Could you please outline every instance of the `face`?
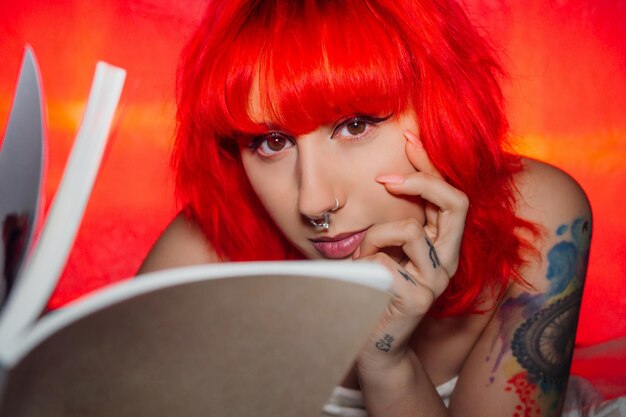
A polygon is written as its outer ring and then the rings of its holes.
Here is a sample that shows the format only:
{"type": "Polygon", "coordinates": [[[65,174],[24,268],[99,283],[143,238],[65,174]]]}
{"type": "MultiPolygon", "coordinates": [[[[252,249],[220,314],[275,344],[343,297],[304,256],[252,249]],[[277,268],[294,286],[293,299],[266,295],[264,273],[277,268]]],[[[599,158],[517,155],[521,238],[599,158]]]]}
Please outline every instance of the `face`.
{"type": "Polygon", "coordinates": [[[408,130],[418,134],[417,121],[410,111],[402,115],[385,117],[371,116],[350,116],[297,137],[290,136],[288,132],[273,131],[255,138],[246,146],[241,146],[241,156],[247,175],[256,194],[285,236],[307,257],[312,259],[327,258],[338,259],[350,257],[369,228],[376,224],[414,218],[424,223],[423,201],[418,198],[391,195],[375,178],[385,174],[407,174],[415,171],[405,153],[404,132],[408,130]],[[314,227],[309,219],[320,219],[324,212],[332,210],[336,204],[336,198],[340,206],[330,214],[329,230],[314,227]]]}

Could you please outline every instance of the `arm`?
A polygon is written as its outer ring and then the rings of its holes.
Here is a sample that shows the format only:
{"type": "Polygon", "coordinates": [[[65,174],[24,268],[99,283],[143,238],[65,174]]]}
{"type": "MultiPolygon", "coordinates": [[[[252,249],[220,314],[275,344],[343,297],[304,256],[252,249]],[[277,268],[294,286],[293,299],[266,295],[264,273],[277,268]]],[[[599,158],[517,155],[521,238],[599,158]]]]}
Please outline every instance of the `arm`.
{"type": "Polygon", "coordinates": [[[430,161],[418,137],[407,131],[405,152],[415,171],[405,175],[387,175],[376,178],[391,194],[405,196],[420,196],[424,202],[425,225],[416,219],[410,219],[374,225],[368,231],[358,251],[359,259],[374,260],[386,266],[394,276],[392,287],[393,296],[388,309],[362,350],[357,361],[357,371],[369,415],[373,417],[382,416],[449,416],[449,412],[439,397],[433,384],[420,359],[411,348],[410,341],[416,327],[420,324],[435,300],[442,294],[458,267],[460,248],[468,205],[467,196],[446,182],[430,161]]]}
{"type": "Polygon", "coordinates": [[[459,416],[508,416],[513,417],[560,416],[567,383],[586,268],[591,232],[591,214],[588,202],[580,187],[570,178],[556,169],[536,162],[528,161],[524,175],[519,178],[518,185],[520,194],[519,207],[520,216],[540,225],[543,233],[534,243],[540,252],[540,256],[531,256],[522,274],[532,287],[511,286],[464,365],[451,404],[451,414],[459,416]]]}
{"type": "MultiPolygon", "coordinates": [[[[457,224],[451,227],[445,213],[454,212],[457,220],[462,218],[460,206],[452,201],[442,203],[433,200],[439,197],[429,193],[423,188],[424,176],[407,176],[402,184],[385,184],[390,192],[407,195],[417,191],[425,199],[439,208],[435,221],[431,222],[433,210],[423,230],[403,236],[406,224],[384,234],[383,227],[369,232],[361,247],[361,259],[370,258],[387,265],[396,275],[393,303],[357,360],[357,369],[370,416],[510,416],[514,417],[559,415],[566,384],[586,263],[591,223],[590,210],[586,198],[576,183],[560,171],[542,164],[529,162],[527,168],[516,183],[520,192],[518,214],[542,227],[545,233],[532,242],[540,253],[530,259],[522,273],[530,287],[511,286],[463,365],[450,410],[444,407],[419,357],[407,345],[409,336],[422,319],[427,307],[443,290],[454,271],[454,258],[458,259],[458,248],[445,244],[462,235],[463,227],[457,224]],[[409,242],[424,242],[423,233],[430,237],[446,271],[452,271],[446,276],[428,273],[428,262],[421,262],[426,246],[411,249],[409,242]],[[550,370],[537,370],[528,357],[535,357],[537,348],[551,358],[550,370]],[[380,252],[381,247],[401,246],[408,261],[398,261],[380,252]],[[560,329],[560,334],[553,340],[554,329],[560,329]]],[[[407,145],[407,155],[418,171],[429,172],[427,157],[422,150],[407,145]]],[[[446,186],[430,178],[438,193],[446,186]]]]}

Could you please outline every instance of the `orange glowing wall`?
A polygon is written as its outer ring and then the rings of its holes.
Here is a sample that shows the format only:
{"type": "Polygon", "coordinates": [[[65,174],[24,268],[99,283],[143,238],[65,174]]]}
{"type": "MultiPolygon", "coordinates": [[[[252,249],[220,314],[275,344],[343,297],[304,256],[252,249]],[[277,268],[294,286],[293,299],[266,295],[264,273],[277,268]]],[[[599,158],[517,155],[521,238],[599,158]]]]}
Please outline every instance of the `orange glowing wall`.
{"type": "MultiPolygon", "coordinates": [[[[50,306],[57,307],[93,289],[132,276],[152,243],[175,211],[166,164],[174,127],[173,88],[178,51],[201,14],[202,3],[190,0],[30,0],[0,3],[0,132],[4,132],[24,43],[33,45],[42,69],[48,109],[49,161],[46,188],[48,204],[55,191],[80,118],[96,60],[101,59],[129,70],[118,119],[105,160],[74,249],[50,306]]],[[[523,2],[504,0],[471,0],[466,4],[473,18],[495,41],[512,76],[506,87],[513,135],[517,138],[519,152],[555,164],[570,173],[586,189],[593,206],[595,226],[590,265],[578,340],[581,346],[626,335],[626,297],[623,291],[626,271],[626,221],[621,215],[626,202],[626,65],[626,4],[610,0],[534,0],[523,2]]]]}

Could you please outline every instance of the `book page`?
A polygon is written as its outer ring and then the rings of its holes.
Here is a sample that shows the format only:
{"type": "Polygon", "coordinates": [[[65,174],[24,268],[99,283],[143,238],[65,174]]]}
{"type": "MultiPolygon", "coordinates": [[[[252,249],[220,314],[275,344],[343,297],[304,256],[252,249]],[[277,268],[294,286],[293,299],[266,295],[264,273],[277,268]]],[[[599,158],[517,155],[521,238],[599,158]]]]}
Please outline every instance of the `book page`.
{"type": "Polygon", "coordinates": [[[41,313],[51,293],[64,266],[80,222],[97,173],[125,78],[125,70],[101,62],[97,65],[94,80],[83,119],[58,190],[51,206],[38,242],[29,261],[25,264],[22,274],[4,308],[0,320],[0,350],[6,347],[16,335],[32,324],[41,313]]]}
{"type": "Polygon", "coordinates": [[[41,88],[41,77],[35,57],[31,48],[27,47],[24,54],[14,100],[0,154],[0,307],[4,304],[21,273],[23,264],[30,251],[35,229],[40,217],[42,194],[42,181],[45,149],[44,118],[41,88]]]}

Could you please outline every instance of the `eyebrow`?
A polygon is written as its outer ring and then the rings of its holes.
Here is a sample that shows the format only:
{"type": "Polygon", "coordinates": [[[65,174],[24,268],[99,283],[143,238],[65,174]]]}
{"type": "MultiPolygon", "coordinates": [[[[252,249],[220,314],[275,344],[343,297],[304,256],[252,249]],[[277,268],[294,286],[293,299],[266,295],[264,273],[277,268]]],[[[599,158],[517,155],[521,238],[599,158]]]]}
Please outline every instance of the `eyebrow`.
{"type": "Polygon", "coordinates": [[[229,139],[239,144],[246,144],[257,139],[267,136],[273,133],[277,133],[295,140],[296,136],[284,129],[277,128],[270,125],[266,125],[262,124],[258,124],[259,128],[257,131],[236,131],[231,135],[230,135],[229,139]]]}

